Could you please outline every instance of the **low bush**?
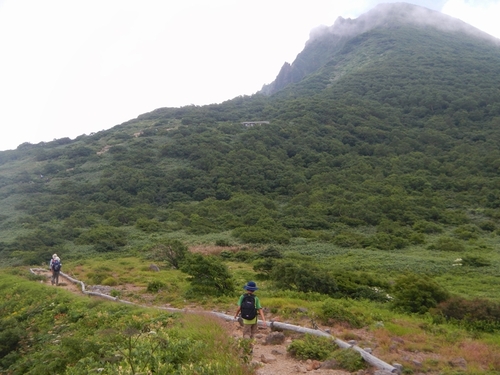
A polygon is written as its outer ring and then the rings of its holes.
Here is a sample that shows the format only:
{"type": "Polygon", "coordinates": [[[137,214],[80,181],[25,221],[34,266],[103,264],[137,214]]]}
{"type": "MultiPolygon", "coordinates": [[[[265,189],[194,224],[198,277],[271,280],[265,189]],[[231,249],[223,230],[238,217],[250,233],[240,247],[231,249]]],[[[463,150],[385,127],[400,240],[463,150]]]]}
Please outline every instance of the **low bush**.
{"type": "Polygon", "coordinates": [[[471,255],[467,255],[462,257],[462,261],[461,262],[464,266],[477,267],[483,267],[490,266],[491,262],[488,260],[484,258],[477,256],[471,255]]]}
{"type": "Polygon", "coordinates": [[[345,248],[352,248],[361,247],[362,244],[364,239],[365,238],[360,235],[355,233],[347,232],[342,232],[344,233],[340,233],[333,238],[332,242],[336,245],[345,248]]]}
{"type": "Polygon", "coordinates": [[[82,233],[74,242],[78,244],[89,245],[94,245],[95,250],[102,253],[107,252],[114,251],[121,247],[125,246],[127,243],[127,234],[122,230],[114,227],[101,225],[82,233]]]}
{"type": "Polygon", "coordinates": [[[218,257],[212,256],[203,256],[200,254],[190,254],[182,265],[181,270],[189,275],[188,280],[191,285],[188,294],[193,297],[197,295],[209,295],[213,296],[232,295],[235,290],[235,285],[231,274],[228,268],[218,257]]]}
{"type": "Polygon", "coordinates": [[[446,320],[459,323],[463,325],[468,329],[488,332],[496,332],[500,331],[500,304],[484,299],[479,299],[469,300],[459,297],[453,297],[439,304],[436,308],[432,310],[433,314],[438,314],[443,316],[446,320]]]}
{"type": "Polygon", "coordinates": [[[224,250],[220,252],[219,255],[222,258],[228,260],[233,258],[233,253],[230,251],[224,250]]]}
{"type": "Polygon", "coordinates": [[[117,280],[113,277],[108,277],[102,281],[102,285],[111,286],[116,286],[118,284],[117,280]]]}
{"type": "Polygon", "coordinates": [[[485,231],[490,232],[494,232],[497,228],[496,224],[494,221],[488,220],[490,221],[484,221],[479,224],[479,228],[485,231]]]}
{"type": "Polygon", "coordinates": [[[332,340],[325,337],[320,337],[307,334],[301,339],[294,340],[288,347],[287,350],[293,357],[304,360],[311,359],[316,360],[323,361],[332,355],[333,351],[339,347],[332,340]]]}
{"type": "Polygon", "coordinates": [[[350,326],[354,328],[360,328],[366,325],[367,321],[365,317],[360,314],[355,313],[352,309],[350,309],[344,305],[342,300],[338,300],[330,298],[325,300],[321,306],[319,317],[323,322],[325,324],[331,325],[341,323],[345,324],[346,323],[350,326]]]}
{"type": "Polygon", "coordinates": [[[381,232],[383,233],[378,233],[364,240],[364,247],[373,247],[380,250],[389,250],[402,249],[408,246],[410,242],[406,238],[395,235],[389,233],[381,232]]]}
{"type": "Polygon", "coordinates": [[[359,352],[351,349],[344,349],[340,350],[336,350],[331,357],[337,362],[339,367],[352,373],[367,368],[367,364],[362,357],[359,352]]]}
{"type": "Polygon", "coordinates": [[[165,283],[164,283],[160,281],[153,281],[149,283],[148,282],[147,289],[148,292],[157,293],[162,289],[165,287],[165,283]]]}
{"type": "Polygon", "coordinates": [[[160,231],[162,227],[161,223],[156,220],[152,220],[145,218],[139,218],[136,222],[135,227],[143,231],[148,233],[152,233],[160,231]]]}
{"type": "Polygon", "coordinates": [[[470,224],[466,224],[458,227],[453,232],[456,237],[463,240],[477,239],[479,236],[480,232],[479,228],[474,225],[470,224]]]}
{"type": "Polygon", "coordinates": [[[277,262],[270,273],[270,277],[277,285],[280,289],[289,289],[304,292],[315,292],[328,295],[332,295],[338,291],[338,288],[334,278],[326,269],[323,269],[310,263],[297,264],[297,262],[291,261],[285,261],[281,262],[277,262]]]}
{"type": "Polygon", "coordinates": [[[266,244],[276,243],[281,244],[289,244],[291,236],[289,232],[284,229],[283,227],[275,226],[275,228],[270,229],[264,228],[260,226],[251,226],[247,227],[241,227],[234,229],[232,235],[247,243],[266,244]]]}
{"type": "Polygon", "coordinates": [[[268,259],[270,258],[275,259],[279,259],[283,258],[283,256],[281,252],[275,247],[274,246],[270,246],[258,253],[258,255],[260,258],[264,258],[268,259]]]}
{"type": "Polygon", "coordinates": [[[233,257],[235,261],[243,262],[247,262],[251,261],[256,258],[256,254],[254,252],[243,250],[242,250],[234,253],[232,257],[233,257]]]}
{"type": "Polygon", "coordinates": [[[258,260],[254,262],[253,269],[256,272],[264,276],[269,276],[273,269],[276,264],[276,260],[272,258],[267,258],[263,259],[258,259],[258,260]]]}
{"type": "Polygon", "coordinates": [[[393,307],[399,310],[409,313],[425,313],[431,308],[435,307],[440,303],[446,300],[449,296],[448,292],[445,290],[438,284],[427,276],[412,274],[404,275],[396,279],[393,294],[393,307]]]}
{"type": "Polygon", "coordinates": [[[218,246],[223,247],[227,247],[231,246],[231,244],[229,240],[225,239],[218,239],[215,241],[215,245],[218,246]]]}
{"type": "Polygon", "coordinates": [[[461,252],[465,251],[465,245],[459,240],[454,238],[446,237],[440,237],[436,242],[436,243],[429,246],[428,247],[429,250],[431,250],[461,252]]]}
{"type": "Polygon", "coordinates": [[[441,226],[433,222],[431,222],[423,220],[420,220],[415,222],[413,226],[413,230],[419,233],[431,234],[436,233],[441,233],[443,230],[441,226]]]}
{"type": "Polygon", "coordinates": [[[176,239],[166,239],[162,241],[155,243],[151,248],[151,255],[152,259],[168,263],[172,268],[179,269],[182,263],[185,259],[188,252],[188,249],[186,245],[180,241],[176,239]]]}

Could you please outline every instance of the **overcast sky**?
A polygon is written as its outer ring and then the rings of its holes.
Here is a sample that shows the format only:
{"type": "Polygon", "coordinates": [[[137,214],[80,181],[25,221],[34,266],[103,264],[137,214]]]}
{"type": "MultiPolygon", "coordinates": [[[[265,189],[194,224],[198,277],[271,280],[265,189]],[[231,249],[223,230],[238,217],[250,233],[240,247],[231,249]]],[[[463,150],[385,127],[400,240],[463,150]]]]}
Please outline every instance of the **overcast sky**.
{"type": "MultiPolygon", "coordinates": [[[[311,30],[321,25],[331,26],[338,17],[355,18],[380,3],[396,1],[354,0],[342,2],[335,0],[209,0],[0,0],[0,150],[14,149],[23,142],[37,143],[64,137],[74,137],[109,128],[157,108],[218,103],[242,95],[251,95],[274,80],[284,62],[292,62],[303,48],[311,30]]],[[[437,10],[462,20],[500,39],[500,0],[415,0],[408,2],[437,10]]]]}

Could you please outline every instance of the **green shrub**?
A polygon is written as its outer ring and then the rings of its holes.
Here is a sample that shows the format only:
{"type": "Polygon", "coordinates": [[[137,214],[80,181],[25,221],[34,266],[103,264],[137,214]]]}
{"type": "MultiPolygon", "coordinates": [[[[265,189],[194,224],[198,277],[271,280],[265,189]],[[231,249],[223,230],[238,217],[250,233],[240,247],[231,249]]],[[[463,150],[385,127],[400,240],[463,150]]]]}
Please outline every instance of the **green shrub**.
{"type": "Polygon", "coordinates": [[[332,358],[337,362],[339,367],[352,373],[366,368],[368,367],[366,363],[362,357],[360,353],[352,349],[340,349],[342,350],[337,350],[333,353],[332,358]]]}
{"type": "Polygon", "coordinates": [[[144,218],[141,218],[136,221],[135,227],[143,231],[148,233],[152,233],[160,231],[162,227],[161,223],[156,220],[152,220],[144,218]]]}
{"type": "Polygon", "coordinates": [[[229,240],[225,239],[219,239],[215,241],[215,245],[218,246],[223,247],[227,247],[231,246],[231,244],[229,240]]]}
{"type": "Polygon", "coordinates": [[[267,258],[263,259],[259,259],[255,262],[253,266],[253,270],[258,273],[269,276],[271,273],[273,269],[276,264],[276,260],[272,258],[267,258]]]}
{"type": "Polygon", "coordinates": [[[453,233],[458,238],[464,240],[477,239],[480,233],[479,229],[474,225],[470,224],[465,224],[467,225],[462,225],[455,229],[453,233]]]}
{"type": "Polygon", "coordinates": [[[315,336],[307,334],[301,339],[294,340],[287,348],[287,350],[293,357],[304,360],[310,359],[322,361],[326,360],[338,347],[330,338],[315,336]]]}
{"type": "Polygon", "coordinates": [[[363,242],[363,238],[359,235],[352,233],[340,233],[334,237],[332,242],[336,245],[345,248],[349,248],[360,247],[363,242]]]}
{"type": "Polygon", "coordinates": [[[425,238],[424,234],[420,233],[415,233],[414,231],[409,237],[409,242],[414,245],[423,244],[425,243],[425,238]]]}
{"type": "Polygon", "coordinates": [[[201,235],[202,234],[207,234],[212,232],[217,231],[216,225],[209,220],[197,214],[192,214],[189,218],[189,227],[185,228],[188,233],[201,235]]]}
{"type": "Polygon", "coordinates": [[[174,268],[179,269],[187,254],[188,254],[188,250],[187,246],[180,241],[176,239],[167,239],[153,245],[151,249],[151,256],[154,260],[166,262],[174,268]]]}
{"type": "Polygon", "coordinates": [[[95,250],[99,252],[106,252],[115,251],[119,247],[126,246],[127,240],[126,233],[123,231],[114,227],[101,225],[82,233],[74,242],[78,244],[89,245],[94,245],[95,250]]]}
{"type": "Polygon", "coordinates": [[[390,287],[389,283],[372,274],[365,272],[354,272],[344,271],[342,272],[335,272],[334,277],[338,287],[338,291],[337,295],[342,297],[347,296],[356,299],[367,299],[381,302],[385,302],[391,299],[386,292],[390,287]]]}
{"type": "Polygon", "coordinates": [[[462,257],[462,261],[461,262],[464,266],[477,267],[483,267],[490,266],[491,262],[490,261],[479,256],[469,255],[467,255],[462,257]]]}
{"type": "Polygon", "coordinates": [[[192,284],[188,294],[193,296],[200,295],[216,295],[214,296],[231,295],[234,293],[235,287],[234,281],[227,266],[221,262],[220,258],[213,256],[204,256],[200,254],[189,254],[188,259],[182,264],[181,270],[191,276],[187,279],[192,284]]]}
{"type": "Polygon", "coordinates": [[[99,270],[99,271],[87,273],[87,277],[91,283],[96,285],[101,284],[105,279],[109,277],[107,273],[103,270],[99,270]]]}
{"type": "MultiPolygon", "coordinates": [[[[12,352],[17,350],[17,349],[25,335],[25,334],[21,328],[14,326],[18,323],[11,319],[10,324],[6,321],[0,323],[0,358],[4,359],[3,358],[12,352]]],[[[1,369],[4,366],[0,366],[1,369]]]]}
{"type": "Polygon", "coordinates": [[[360,314],[356,314],[351,310],[345,307],[342,300],[337,300],[330,298],[325,300],[321,306],[319,317],[325,324],[348,323],[351,327],[356,328],[361,328],[367,324],[365,317],[360,314]]]}
{"type": "Polygon", "coordinates": [[[334,278],[327,270],[309,263],[299,264],[294,261],[281,261],[283,262],[278,262],[274,265],[270,274],[270,278],[274,281],[279,288],[295,290],[303,292],[315,292],[328,295],[332,295],[338,291],[338,287],[334,278]]]}
{"type": "Polygon", "coordinates": [[[227,260],[232,259],[234,254],[230,251],[224,250],[219,253],[219,255],[220,257],[227,260]]]}
{"type": "Polygon", "coordinates": [[[252,358],[253,345],[253,341],[254,340],[242,338],[244,339],[237,340],[237,348],[240,354],[240,358],[242,359],[244,363],[248,364],[251,362],[252,358]]]}
{"type": "Polygon", "coordinates": [[[492,232],[494,232],[496,229],[496,223],[492,221],[484,221],[479,224],[479,228],[485,231],[492,232]]]}
{"type": "Polygon", "coordinates": [[[443,230],[441,226],[433,222],[431,222],[423,220],[420,220],[415,222],[413,226],[413,230],[419,233],[432,234],[437,233],[441,233],[443,230]]]}
{"type": "Polygon", "coordinates": [[[409,274],[398,277],[395,282],[393,296],[394,297],[393,306],[397,309],[411,313],[425,313],[431,308],[435,307],[440,303],[446,300],[449,296],[448,292],[445,290],[438,284],[427,276],[421,275],[409,274]]]}
{"type": "Polygon", "coordinates": [[[247,262],[252,261],[255,257],[256,259],[256,255],[254,252],[243,250],[239,251],[238,251],[235,253],[233,255],[234,260],[241,262],[247,262]]]}
{"type": "Polygon", "coordinates": [[[382,250],[387,250],[402,249],[408,246],[410,242],[406,238],[391,234],[382,232],[374,235],[364,240],[364,246],[370,246],[382,250]]]}
{"type": "Polygon", "coordinates": [[[28,274],[28,279],[34,281],[45,281],[46,279],[47,278],[43,275],[39,275],[31,273],[28,274]]]}
{"type": "Polygon", "coordinates": [[[469,300],[459,297],[454,297],[439,304],[436,309],[431,310],[434,315],[439,314],[449,321],[455,321],[459,322],[469,329],[473,330],[489,332],[495,332],[500,331],[500,304],[487,300],[477,298],[473,300],[469,300]]]}
{"type": "Polygon", "coordinates": [[[112,277],[107,277],[102,281],[102,285],[111,286],[116,286],[118,283],[116,279],[112,277]]]}
{"type": "Polygon", "coordinates": [[[164,283],[160,281],[151,281],[153,282],[149,282],[147,286],[147,291],[149,292],[156,293],[158,292],[165,287],[165,283],[164,283]]]}
{"type": "Polygon", "coordinates": [[[350,296],[355,299],[363,299],[380,302],[386,302],[391,301],[392,297],[383,289],[376,287],[372,287],[361,285],[356,288],[350,296]]]}
{"type": "Polygon", "coordinates": [[[285,228],[270,221],[260,220],[255,226],[240,227],[233,230],[232,235],[247,243],[272,244],[270,243],[287,244],[290,242],[291,235],[285,228]],[[270,224],[267,227],[266,224],[270,224]]]}
{"type": "Polygon", "coordinates": [[[281,252],[275,247],[274,246],[270,246],[268,247],[260,252],[259,252],[258,256],[261,258],[268,258],[279,259],[283,258],[283,256],[281,252]]]}
{"type": "Polygon", "coordinates": [[[429,246],[428,248],[429,250],[448,251],[452,252],[450,251],[458,252],[465,251],[465,247],[463,243],[460,241],[456,239],[448,237],[440,237],[436,242],[436,243],[429,246]]]}

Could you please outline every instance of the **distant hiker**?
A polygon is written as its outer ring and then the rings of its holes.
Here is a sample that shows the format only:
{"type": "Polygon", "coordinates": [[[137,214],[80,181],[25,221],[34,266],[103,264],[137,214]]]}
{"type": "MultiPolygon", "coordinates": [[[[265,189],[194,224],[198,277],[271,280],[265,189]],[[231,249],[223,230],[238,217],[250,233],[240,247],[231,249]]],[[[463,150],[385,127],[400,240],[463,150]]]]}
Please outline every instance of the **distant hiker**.
{"type": "Polygon", "coordinates": [[[258,289],[254,281],[250,281],[242,288],[247,291],[239,297],[238,304],[238,308],[234,317],[236,319],[240,313],[243,323],[243,337],[253,339],[256,332],[257,332],[258,321],[257,312],[265,325],[266,323],[265,317],[258,297],[253,294],[258,289]]]}
{"type": "Polygon", "coordinates": [[[55,258],[58,257],[57,254],[53,254],[50,260],[49,265],[50,270],[52,270],[52,264],[55,258]]]}
{"type": "Polygon", "coordinates": [[[58,284],[59,274],[62,266],[61,261],[57,254],[53,254],[52,258],[50,261],[49,265],[52,272],[51,283],[53,286],[55,283],[56,287],[58,284]]]}

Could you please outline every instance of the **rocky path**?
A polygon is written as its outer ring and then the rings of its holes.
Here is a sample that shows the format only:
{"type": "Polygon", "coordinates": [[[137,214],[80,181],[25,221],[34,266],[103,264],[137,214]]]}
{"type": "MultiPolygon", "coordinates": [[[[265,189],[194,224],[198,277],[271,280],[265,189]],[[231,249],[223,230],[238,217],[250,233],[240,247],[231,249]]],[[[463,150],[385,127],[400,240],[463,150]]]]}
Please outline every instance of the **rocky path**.
{"type": "MultiPolygon", "coordinates": [[[[251,362],[256,367],[256,375],[284,375],[304,373],[322,375],[349,375],[350,373],[346,371],[331,368],[331,364],[327,362],[322,363],[317,361],[300,361],[293,358],[287,354],[286,348],[291,342],[291,338],[281,337],[275,338],[277,332],[271,332],[269,328],[260,326],[253,349],[251,362]]],[[[62,288],[78,294],[82,293],[82,289],[80,285],[74,283],[61,274],[59,280],[59,284],[58,288],[62,288]]],[[[242,327],[236,322],[221,320],[221,325],[235,338],[242,337],[242,327]]],[[[36,269],[31,271],[38,275],[46,277],[41,282],[51,287],[57,287],[51,285],[50,278],[52,273],[48,270],[36,269]]],[[[391,374],[388,372],[374,369],[370,369],[365,371],[361,371],[356,375],[378,374],[376,375],[391,374]]]]}

